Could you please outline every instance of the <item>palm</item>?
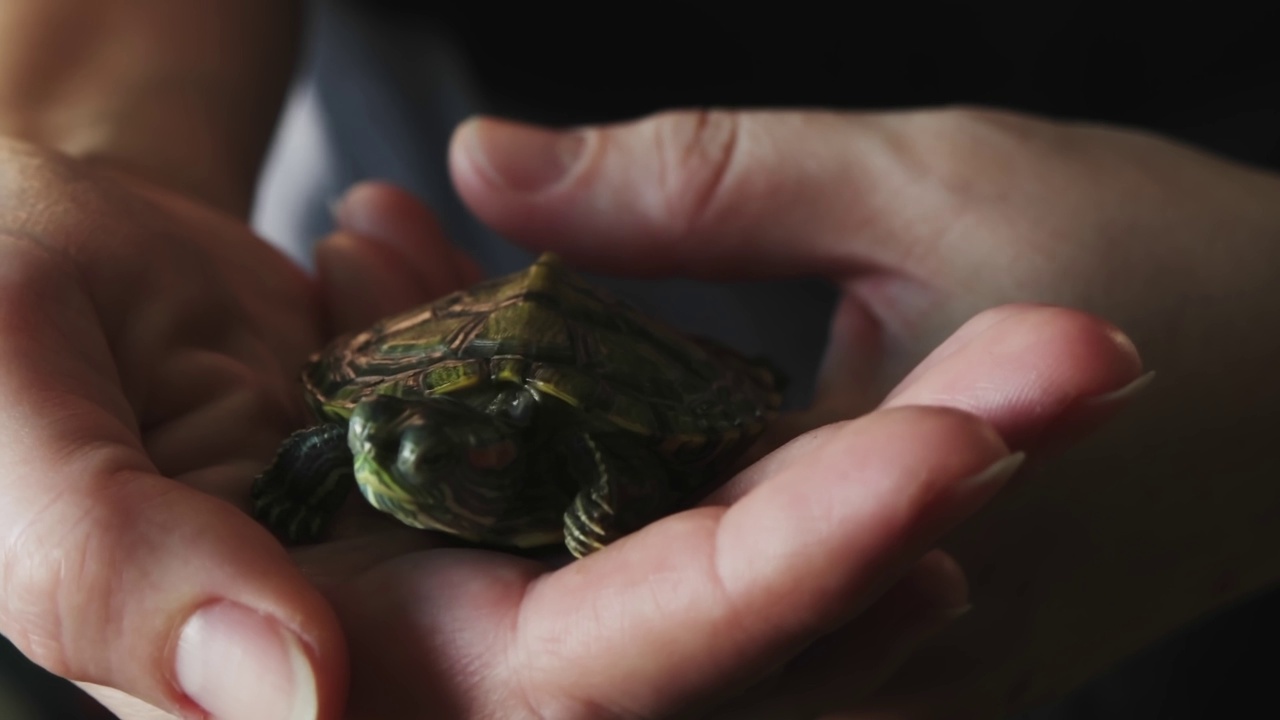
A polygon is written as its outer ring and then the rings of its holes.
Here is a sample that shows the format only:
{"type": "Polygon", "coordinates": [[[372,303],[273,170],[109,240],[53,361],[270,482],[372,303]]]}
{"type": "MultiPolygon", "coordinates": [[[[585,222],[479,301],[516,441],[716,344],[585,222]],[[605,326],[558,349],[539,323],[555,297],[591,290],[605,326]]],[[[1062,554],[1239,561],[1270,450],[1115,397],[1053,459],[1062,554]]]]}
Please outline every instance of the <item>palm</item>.
{"type": "Polygon", "coordinates": [[[261,463],[278,437],[301,418],[290,375],[320,340],[320,322],[309,281],[294,267],[232,219],[145,184],[83,169],[71,163],[18,148],[9,149],[0,201],[0,216],[7,221],[7,264],[19,290],[17,313],[43,317],[47,355],[28,350],[5,361],[43,372],[67,353],[56,342],[69,342],[82,352],[59,367],[76,388],[97,372],[115,375],[67,403],[86,403],[83,432],[122,443],[166,477],[187,480],[230,500],[243,493],[247,469],[261,463]]]}
{"type": "Polygon", "coordinates": [[[243,505],[249,480],[271,456],[281,436],[304,422],[304,409],[297,391],[296,372],[308,355],[320,346],[323,322],[309,281],[288,261],[252,235],[242,224],[170,198],[156,198],[157,209],[170,213],[174,227],[133,252],[159,259],[146,272],[155,287],[133,300],[124,335],[115,356],[126,378],[125,392],[140,399],[133,404],[141,430],[140,439],[161,474],[243,505]]]}
{"type": "MultiPolygon", "coordinates": [[[[653,716],[716,702],[750,685],[783,657],[794,657],[811,639],[854,617],[868,588],[885,580],[872,569],[875,548],[888,534],[928,532],[929,513],[923,511],[912,529],[886,527],[873,502],[832,501],[844,485],[828,471],[858,472],[858,458],[896,449],[862,436],[857,422],[825,427],[749,468],[704,507],[663,520],[586,560],[561,568],[504,554],[453,547],[437,537],[399,527],[360,504],[344,518],[335,542],[298,551],[294,556],[336,607],[351,644],[354,717],[399,717],[430,710],[437,717],[525,714],[558,717],[592,717],[602,714],[653,716]]],[[[975,323],[995,332],[970,332],[935,374],[925,373],[899,395],[898,404],[926,402],[966,387],[994,387],[1036,369],[1045,358],[1071,352],[1075,370],[1014,403],[997,402],[981,412],[1011,439],[1034,434],[1075,398],[1121,382],[1135,369],[1127,346],[1116,344],[1109,328],[1066,312],[1007,309],[999,322],[975,323]],[[1009,354],[984,352],[984,344],[1016,336],[1034,350],[1009,354]]],[[[912,606],[920,614],[921,590],[907,581],[804,658],[831,654],[842,698],[872,689],[901,655],[912,606]]],[[[850,332],[833,337],[828,366],[838,370],[843,356],[857,356],[860,340],[854,308],[840,313],[850,332]]],[[[802,658],[794,670],[774,678],[783,687],[824,682],[802,658]]],[[[782,424],[773,444],[780,445],[800,428],[813,426],[820,410],[782,424]]],[[[777,712],[767,688],[759,688],[745,700],[753,711],[777,712]]],[[[924,548],[905,541],[890,554],[908,566],[924,548]]],[[[899,448],[916,456],[927,426],[912,422],[909,444],[899,448]]],[[[941,457],[973,451],[950,446],[954,438],[934,444],[941,457]]],[[[855,399],[831,388],[827,398],[855,399]]],[[[862,486],[863,499],[874,496],[874,487],[862,486]]],[[[378,285],[371,276],[360,287],[378,285]]]]}
{"type": "MultiPolygon", "coordinates": [[[[974,616],[912,659],[889,692],[919,717],[1009,712],[1059,693],[1142,643],[1234,597],[1275,581],[1275,524],[1261,521],[1258,509],[1276,506],[1270,426],[1240,421],[1273,415],[1277,391],[1268,384],[1274,337],[1253,328],[1273,326],[1277,177],[1137,132],[966,109],[897,113],[747,112],[669,113],[631,123],[554,133],[491,120],[472,121],[455,136],[450,165],[461,196],[483,221],[536,251],[551,250],[597,269],[718,279],[822,275],[845,293],[834,319],[815,410],[800,427],[866,412],[944,337],[981,311],[990,335],[1006,302],[1042,302],[1096,311],[1127,329],[1162,376],[1140,417],[1045,467],[1047,471],[948,539],[947,546],[979,580],[974,616]],[[568,153],[540,188],[521,183],[519,162],[536,143],[568,153]]],[[[1041,394],[1061,368],[1075,376],[1088,346],[1065,341],[1051,354],[1043,343],[1064,329],[1012,334],[1026,361],[984,387],[980,375],[937,352],[903,381],[917,402],[958,406],[982,415],[1013,445],[1039,448],[1080,418],[1036,422],[1077,401],[1080,393],[1041,394]],[[1017,382],[1036,389],[1031,401],[1017,382]]],[[[972,322],[956,333],[987,344],[972,322]]]]}

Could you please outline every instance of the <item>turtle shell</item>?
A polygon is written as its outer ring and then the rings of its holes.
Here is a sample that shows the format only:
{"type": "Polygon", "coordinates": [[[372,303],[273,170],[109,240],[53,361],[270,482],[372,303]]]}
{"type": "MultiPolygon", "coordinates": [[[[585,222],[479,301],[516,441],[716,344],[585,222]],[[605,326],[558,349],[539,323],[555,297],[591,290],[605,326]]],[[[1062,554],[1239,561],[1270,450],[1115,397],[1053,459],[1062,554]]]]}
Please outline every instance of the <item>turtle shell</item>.
{"type": "Polygon", "coordinates": [[[314,358],[302,377],[316,412],[326,420],[344,422],[357,402],[371,393],[395,395],[404,399],[462,391],[487,382],[521,382],[541,396],[557,397],[589,422],[646,437],[661,455],[684,464],[710,460],[756,436],[781,402],[777,376],[766,363],[749,359],[716,343],[686,335],[656,321],[578,276],[551,254],[544,254],[528,268],[444,297],[424,307],[385,319],[367,330],[339,340],[314,358]]]}

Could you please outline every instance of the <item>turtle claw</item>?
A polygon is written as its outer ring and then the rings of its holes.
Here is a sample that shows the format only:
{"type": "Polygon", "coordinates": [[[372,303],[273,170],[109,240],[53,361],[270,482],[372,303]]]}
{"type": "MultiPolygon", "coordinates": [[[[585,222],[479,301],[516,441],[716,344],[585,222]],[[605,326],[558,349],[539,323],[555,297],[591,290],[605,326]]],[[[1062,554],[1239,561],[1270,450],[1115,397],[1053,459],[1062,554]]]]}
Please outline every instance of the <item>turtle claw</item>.
{"type": "Polygon", "coordinates": [[[267,502],[259,502],[254,505],[254,513],[282,543],[292,545],[313,544],[324,539],[330,517],[314,509],[289,503],[271,504],[267,502]]]}
{"type": "Polygon", "coordinates": [[[285,544],[308,544],[323,540],[330,521],[337,513],[355,483],[352,456],[347,446],[345,427],[336,423],[296,431],[285,440],[271,465],[255,479],[251,495],[253,514],[285,544]]]}
{"type": "Polygon", "coordinates": [[[571,459],[571,467],[579,473],[578,477],[587,479],[564,515],[564,543],[574,556],[581,558],[661,517],[678,499],[668,470],[653,453],[631,438],[596,438],[584,433],[573,446],[577,451],[571,459]]]}
{"type": "Polygon", "coordinates": [[[601,496],[601,489],[607,491],[607,485],[600,483],[579,493],[565,515],[564,524],[564,543],[575,558],[582,558],[602,548],[616,538],[616,534],[604,530],[613,523],[609,519],[615,514],[607,499],[601,496]]]}

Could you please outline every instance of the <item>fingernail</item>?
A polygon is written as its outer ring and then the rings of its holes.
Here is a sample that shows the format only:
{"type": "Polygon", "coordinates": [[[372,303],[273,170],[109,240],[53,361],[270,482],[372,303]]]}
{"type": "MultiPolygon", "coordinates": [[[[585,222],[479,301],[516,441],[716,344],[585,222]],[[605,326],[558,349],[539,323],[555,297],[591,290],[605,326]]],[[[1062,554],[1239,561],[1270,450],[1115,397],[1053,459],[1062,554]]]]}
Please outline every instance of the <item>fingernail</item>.
{"type": "Polygon", "coordinates": [[[1155,376],[1155,371],[1148,371],[1123,387],[1111,392],[1081,400],[1080,406],[1088,408],[1100,408],[1123,404],[1142,392],[1150,385],[1155,376]]]}
{"type": "Polygon", "coordinates": [[[933,551],[923,557],[912,571],[912,580],[935,608],[944,616],[948,618],[958,617],[968,612],[972,606],[969,599],[970,589],[966,574],[956,560],[943,551],[933,551]]]}
{"type": "Polygon", "coordinates": [[[314,720],[318,711],[316,682],[308,655],[299,639],[270,618],[235,603],[221,602],[203,607],[190,618],[181,630],[177,644],[175,664],[177,683],[188,697],[214,718],[226,720],[314,720]]]}
{"type": "Polygon", "coordinates": [[[959,482],[955,487],[955,492],[965,497],[992,492],[1013,476],[1026,459],[1026,453],[1020,451],[1011,454],[997,461],[982,471],[959,482]]]}
{"type": "Polygon", "coordinates": [[[465,123],[459,131],[461,145],[485,176],[496,185],[515,192],[531,194],[549,189],[568,176],[583,154],[586,139],[583,133],[574,131],[554,131],[528,125],[489,119],[474,119],[465,123]]]}
{"type": "Polygon", "coordinates": [[[394,228],[386,221],[384,213],[375,208],[370,208],[368,202],[361,202],[358,196],[362,191],[360,184],[356,184],[336,199],[331,199],[328,204],[330,213],[336,226],[351,233],[387,243],[397,243],[397,234],[394,228]]]}

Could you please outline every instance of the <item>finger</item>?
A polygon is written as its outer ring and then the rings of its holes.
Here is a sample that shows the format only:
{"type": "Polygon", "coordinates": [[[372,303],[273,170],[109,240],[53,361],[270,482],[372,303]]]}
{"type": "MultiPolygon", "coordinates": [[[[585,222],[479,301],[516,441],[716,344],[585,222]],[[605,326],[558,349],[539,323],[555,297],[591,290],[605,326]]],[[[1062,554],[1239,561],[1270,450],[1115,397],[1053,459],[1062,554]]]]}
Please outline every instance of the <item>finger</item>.
{"type": "Polygon", "coordinates": [[[846,623],[903,574],[949,527],[981,506],[1013,472],[1021,458],[1010,455],[992,429],[971,416],[948,410],[904,407],[816,431],[779,450],[772,478],[730,507],[701,508],[664,519],[594,555],[546,577],[529,589],[521,608],[513,667],[522,668],[523,687],[544,689],[533,701],[547,717],[573,714],[554,699],[571,697],[621,716],[652,716],[745,686],[821,636],[846,623]],[[612,663],[598,663],[600,648],[628,648],[612,663]]]}
{"type": "MultiPolygon", "coordinates": [[[[899,160],[900,131],[883,116],[808,112],[701,112],[668,112],[633,122],[556,132],[488,118],[472,119],[458,128],[450,149],[450,169],[461,197],[482,220],[505,235],[541,249],[552,249],[596,270],[634,275],[677,274],[711,278],[811,274],[848,276],[877,267],[891,267],[910,251],[916,271],[928,270],[919,248],[904,248],[893,221],[918,223],[933,215],[920,205],[910,219],[877,210],[891,199],[901,207],[911,166],[899,160]]],[[[912,227],[916,237],[933,237],[926,228],[912,227]]]]}
{"type": "Polygon", "coordinates": [[[1067,443],[1101,423],[1150,381],[1150,374],[1144,375],[1142,361],[1133,343],[1117,328],[1094,316],[1076,310],[1034,305],[1008,305],[978,315],[921,364],[886,399],[883,406],[926,405],[952,407],[973,413],[991,423],[1011,447],[1024,448],[1067,443]]]}
{"type": "Polygon", "coordinates": [[[315,256],[317,275],[320,285],[328,335],[335,336],[364,329],[378,320],[432,299],[429,289],[397,253],[381,242],[340,230],[324,238],[316,247],[315,256]]]}
{"type": "MultiPolygon", "coordinates": [[[[1105,421],[1134,391],[1112,395],[1142,378],[1142,362],[1131,342],[1112,325],[1080,311],[1033,305],[1009,305],[981,313],[950,337],[891,393],[881,407],[929,406],[954,408],[976,415],[992,425],[1011,448],[1059,447],[1105,421]]],[[[706,504],[730,504],[779,471],[782,459],[765,455],[706,498],[706,504]]],[[[826,423],[839,410],[823,407],[832,399],[819,395],[814,412],[796,413],[771,431],[762,442],[780,442],[786,433],[798,434],[826,423]]]]}
{"type": "Polygon", "coordinates": [[[6,261],[0,271],[0,336],[23,339],[0,347],[0,498],[0,631],[42,667],[70,679],[116,688],[174,714],[210,713],[217,717],[337,717],[345,692],[345,645],[335,617],[323,598],[311,588],[271,536],[232,505],[158,476],[139,444],[135,422],[120,391],[111,354],[91,303],[44,252],[19,241],[6,241],[6,261]]]}
{"type": "Polygon", "coordinates": [[[924,556],[897,583],[876,600],[870,608],[841,629],[821,639],[743,695],[716,709],[714,716],[742,720],[816,717],[822,710],[840,706],[852,698],[864,697],[880,686],[910,656],[914,649],[968,612],[968,585],[963,571],[952,557],[938,549],[924,556]]]}
{"type": "MultiPolygon", "coordinates": [[[[1035,305],[1006,305],[981,314],[961,328],[917,368],[892,394],[884,406],[937,405],[966,410],[990,422],[1013,448],[1065,443],[1086,429],[1100,423],[1141,384],[1141,361],[1129,340],[1110,325],[1085,313],[1035,305]]],[[[834,708],[866,694],[890,674],[926,634],[944,626],[923,621],[918,634],[897,627],[892,619],[893,607],[911,607],[911,589],[906,579],[862,616],[809,651],[764,691],[751,692],[741,704],[743,717],[816,717],[820,710],[834,708]],[[867,668],[865,650],[885,659],[882,665],[867,668]],[[830,668],[857,668],[856,672],[833,676],[830,668]],[[872,628],[887,628],[887,635],[878,635],[872,628]]],[[[710,499],[711,503],[730,501],[769,475],[770,458],[735,481],[734,485],[710,499]]]]}
{"type": "Polygon", "coordinates": [[[470,258],[449,243],[433,213],[406,192],[386,183],[369,181],[353,186],[334,207],[338,230],[320,242],[316,249],[316,264],[332,332],[339,333],[359,330],[382,318],[432,300],[480,280],[480,269],[470,258]]]}
{"type": "Polygon", "coordinates": [[[335,220],[340,228],[361,236],[383,241],[404,253],[403,258],[437,295],[477,281],[481,278],[480,269],[467,254],[457,249],[448,239],[436,215],[422,202],[405,190],[391,183],[370,180],[354,184],[335,206],[335,220]]]}

